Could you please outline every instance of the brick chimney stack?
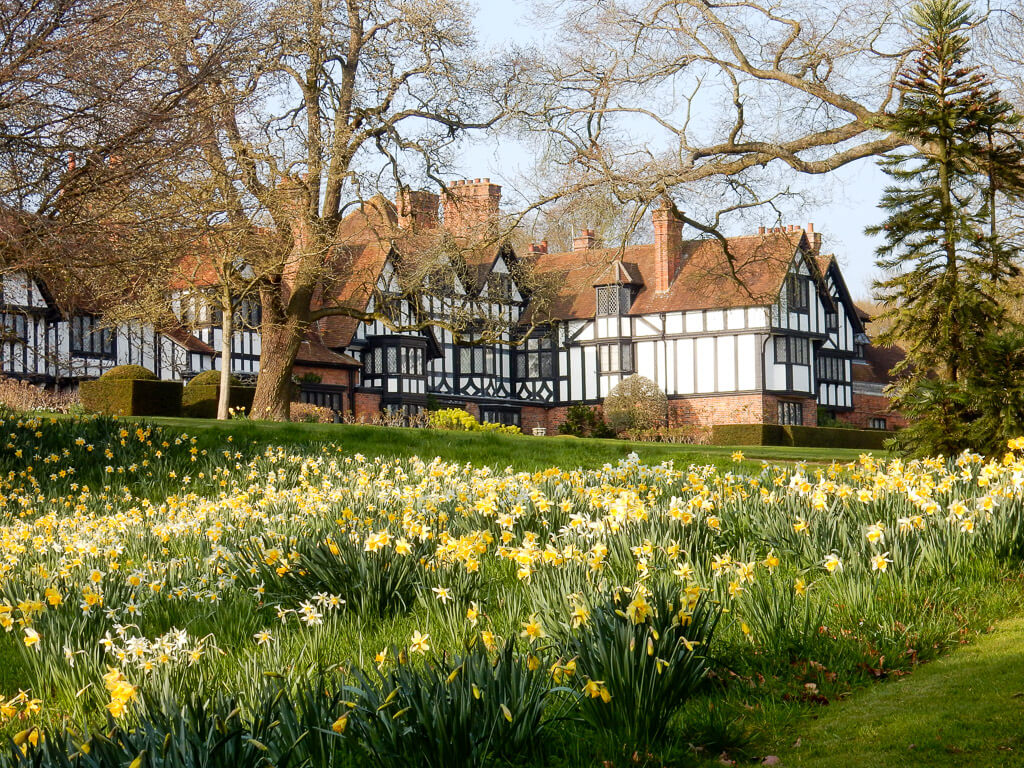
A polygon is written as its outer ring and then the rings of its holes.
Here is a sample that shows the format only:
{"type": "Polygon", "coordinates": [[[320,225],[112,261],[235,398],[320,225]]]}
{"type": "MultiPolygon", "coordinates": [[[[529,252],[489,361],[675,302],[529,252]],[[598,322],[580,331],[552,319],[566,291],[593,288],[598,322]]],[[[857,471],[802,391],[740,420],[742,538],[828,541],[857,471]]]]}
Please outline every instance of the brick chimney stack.
{"type": "Polygon", "coordinates": [[[548,241],[544,240],[539,243],[531,243],[528,248],[528,254],[545,255],[548,253],[548,241]]]}
{"type": "Polygon", "coordinates": [[[596,241],[595,233],[593,229],[584,229],[573,239],[573,252],[587,251],[595,247],[596,241]]]}
{"type": "Polygon", "coordinates": [[[440,195],[426,191],[415,191],[407,188],[400,189],[396,201],[399,229],[420,230],[437,228],[439,221],[439,213],[440,195]]]}
{"type": "Polygon", "coordinates": [[[683,222],[676,216],[670,203],[666,200],[661,206],[653,211],[652,216],[654,232],[655,262],[655,275],[654,285],[656,293],[663,293],[668,291],[681,265],[682,259],[682,236],[683,222]]]}
{"type": "Polygon", "coordinates": [[[444,227],[452,234],[480,238],[492,237],[497,235],[501,194],[500,185],[490,183],[489,177],[475,180],[454,181],[450,183],[443,204],[444,227]]]}
{"type": "Polygon", "coordinates": [[[806,232],[811,246],[815,255],[819,255],[822,242],[822,234],[814,231],[814,223],[807,223],[806,232]]]}

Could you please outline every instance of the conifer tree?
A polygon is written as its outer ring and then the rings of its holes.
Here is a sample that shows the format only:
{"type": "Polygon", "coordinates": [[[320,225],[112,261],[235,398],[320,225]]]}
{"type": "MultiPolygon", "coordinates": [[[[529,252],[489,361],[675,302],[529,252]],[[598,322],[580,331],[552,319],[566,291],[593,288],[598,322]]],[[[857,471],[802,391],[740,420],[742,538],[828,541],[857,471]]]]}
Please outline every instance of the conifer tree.
{"type": "Polygon", "coordinates": [[[897,182],[884,192],[881,205],[889,214],[882,225],[869,228],[868,233],[885,235],[876,263],[891,276],[875,285],[878,297],[889,307],[884,316],[891,319],[891,329],[879,339],[882,343],[903,342],[907,352],[906,365],[921,375],[932,371],[951,383],[982,366],[980,337],[999,327],[1004,315],[995,296],[1017,272],[1017,250],[1000,236],[996,221],[997,195],[1017,195],[1024,186],[1018,117],[979,68],[965,63],[970,49],[969,32],[973,19],[969,3],[959,0],[922,0],[910,10],[910,20],[920,29],[920,52],[898,80],[904,99],[885,127],[904,137],[915,150],[883,159],[883,170],[897,182]]]}

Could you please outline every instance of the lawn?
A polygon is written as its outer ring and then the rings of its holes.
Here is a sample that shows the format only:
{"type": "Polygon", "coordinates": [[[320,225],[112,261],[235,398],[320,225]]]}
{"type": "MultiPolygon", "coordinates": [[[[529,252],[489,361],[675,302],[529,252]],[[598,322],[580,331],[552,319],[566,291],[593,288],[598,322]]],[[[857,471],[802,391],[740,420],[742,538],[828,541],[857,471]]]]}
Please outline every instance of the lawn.
{"type": "Polygon", "coordinates": [[[856,461],[865,450],[763,446],[734,447],[701,445],[697,446],[555,436],[540,438],[534,436],[338,424],[280,423],[249,421],[219,421],[203,419],[161,418],[147,420],[187,432],[206,431],[233,436],[236,444],[250,443],[301,446],[314,442],[338,443],[348,452],[390,458],[439,457],[446,461],[467,462],[501,468],[509,466],[519,470],[538,470],[550,467],[595,469],[606,463],[614,463],[635,452],[644,463],[652,465],[671,460],[680,465],[705,464],[723,467],[733,464],[732,455],[738,449],[751,461],[815,462],[819,463],[856,461]]]}
{"type": "MultiPolygon", "coordinates": [[[[928,689],[901,705],[939,695],[926,675],[963,655],[921,665],[980,637],[978,649],[1001,635],[982,635],[994,621],[1020,613],[1024,499],[1024,453],[1014,450],[999,462],[973,456],[908,463],[865,456],[847,464],[795,463],[792,449],[751,449],[760,460],[733,462],[731,450],[351,426],[16,418],[5,420],[0,465],[0,627],[0,732],[17,741],[0,765],[66,766],[192,765],[293,768],[317,766],[677,766],[728,759],[754,763],[801,738],[788,763],[827,753],[847,707],[856,745],[900,744],[906,733],[870,731],[870,707],[857,714],[861,701],[892,689],[928,689]]],[[[983,744],[962,728],[943,731],[942,745],[984,756],[1005,745],[1001,729],[983,744]]],[[[999,664],[977,661],[976,687],[1017,686],[999,664]]]]}
{"type": "Polygon", "coordinates": [[[792,744],[782,751],[783,765],[799,768],[826,768],[855,765],[865,768],[902,768],[906,766],[1024,766],[1024,618],[1019,617],[996,623],[991,632],[942,659],[922,667],[909,676],[901,677],[858,693],[851,699],[798,725],[792,744]]]}

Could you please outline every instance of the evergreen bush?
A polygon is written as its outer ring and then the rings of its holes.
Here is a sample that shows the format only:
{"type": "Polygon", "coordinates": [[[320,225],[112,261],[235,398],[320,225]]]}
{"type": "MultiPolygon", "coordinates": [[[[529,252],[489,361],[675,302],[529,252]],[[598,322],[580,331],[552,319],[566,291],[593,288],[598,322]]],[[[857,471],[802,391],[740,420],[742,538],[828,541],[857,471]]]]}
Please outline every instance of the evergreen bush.
{"type": "Polygon", "coordinates": [[[579,437],[612,438],[616,436],[614,431],[607,425],[602,414],[598,409],[579,403],[569,407],[566,418],[559,426],[559,434],[579,437]]]}
{"type": "Polygon", "coordinates": [[[100,376],[100,380],[106,381],[121,380],[157,380],[158,378],[155,373],[140,365],[128,364],[124,365],[115,366],[100,376]]]}

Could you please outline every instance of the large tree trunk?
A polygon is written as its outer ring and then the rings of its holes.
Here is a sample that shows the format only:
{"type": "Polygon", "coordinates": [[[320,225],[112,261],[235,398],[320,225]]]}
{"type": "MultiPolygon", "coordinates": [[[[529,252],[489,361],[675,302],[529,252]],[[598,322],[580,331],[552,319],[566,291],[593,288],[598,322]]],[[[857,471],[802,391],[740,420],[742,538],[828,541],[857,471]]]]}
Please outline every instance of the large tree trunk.
{"type": "Polygon", "coordinates": [[[222,316],[221,321],[222,338],[221,345],[221,369],[217,413],[217,420],[225,420],[229,418],[231,370],[232,360],[233,310],[230,294],[225,294],[226,300],[222,300],[221,307],[222,316]]]}
{"type": "Polygon", "coordinates": [[[292,389],[292,371],[303,335],[302,328],[290,317],[284,324],[264,325],[261,332],[260,370],[251,414],[253,418],[265,419],[288,422],[292,389]]]}

